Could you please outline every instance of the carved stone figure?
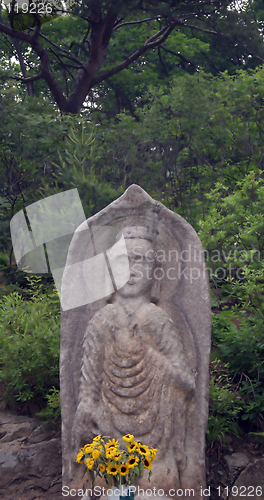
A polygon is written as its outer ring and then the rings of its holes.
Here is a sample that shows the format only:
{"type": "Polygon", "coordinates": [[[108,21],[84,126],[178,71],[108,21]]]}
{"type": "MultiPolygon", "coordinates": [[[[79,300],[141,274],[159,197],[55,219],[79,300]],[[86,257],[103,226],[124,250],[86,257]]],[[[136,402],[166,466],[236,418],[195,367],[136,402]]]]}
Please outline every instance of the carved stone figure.
{"type": "Polygon", "coordinates": [[[99,434],[121,439],[122,435],[131,433],[145,444],[159,449],[154,464],[151,484],[143,477],[139,487],[163,489],[166,496],[170,490],[194,489],[194,498],[201,498],[201,487],[205,487],[204,444],[208,405],[208,371],[210,344],[210,302],[202,249],[196,233],[184,220],[153,200],[138,186],[130,187],[122,197],[81,226],[75,234],[70,248],[63,281],[62,302],[69,310],[62,313],[61,362],[61,389],[63,452],[63,482],[70,487],[81,488],[84,482],[75,460],[78,449],[99,434]],[[107,261],[114,283],[114,292],[94,302],[70,310],[69,302],[80,286],[84,289],[89,276],[85,276],[83,262],[92,255],[90,247],[106,255],[106,250],[116,245],[121,239],[126,243],[107,261]],[[116,268],[125,274],[126,258],[130,268],[125,284],[121,287],[115,286],[116,268]],[[90,244],[81,244],[88,240],[86,230],[92,235],[90,244]],[[96,238],[97,227],[102,229],[100,237],[96,238]],[[115,237],[111,234],[110,227],[116,227],[115,237]],[[74,278],[69,269],[74,269],[74,278]]]}

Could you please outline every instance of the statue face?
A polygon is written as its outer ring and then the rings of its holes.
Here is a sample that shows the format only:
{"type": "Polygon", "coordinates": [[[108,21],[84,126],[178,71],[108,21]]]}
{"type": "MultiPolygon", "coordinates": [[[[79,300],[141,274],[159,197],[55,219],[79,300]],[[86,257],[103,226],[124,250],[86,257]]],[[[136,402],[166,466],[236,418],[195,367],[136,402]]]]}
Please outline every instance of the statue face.
{"type": "Polygon", "coordinates": [[[130,271],[130,277],[126,284],[118,290],[117,294],[124,297],[133,297],[143,295],[145,295],[152,286],[152,277],[155,264],[153,245],[150,241],[138,238],[133,239],[126,239],[125,241],[127,249],[130,271]]]}

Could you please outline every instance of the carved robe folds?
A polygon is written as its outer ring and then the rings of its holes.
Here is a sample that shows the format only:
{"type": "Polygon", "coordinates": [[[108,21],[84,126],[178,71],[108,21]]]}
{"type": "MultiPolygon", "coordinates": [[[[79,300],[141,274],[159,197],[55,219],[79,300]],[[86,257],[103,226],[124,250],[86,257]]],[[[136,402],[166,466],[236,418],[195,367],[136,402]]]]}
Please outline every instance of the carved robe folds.
{"type": "Polygon", "coordinates": [[[188,365],[178,329],[165,312],[154,304],[143,305],[131,318],[120,304],[109,304],[96,314],[89,323],[84,340],[84,353],[81,374],[80,399],[74,422],[74,440],[78,439],[80,447],[88,439],[87,430],[89,430],[91,441],[96,433],[111,436],[114,428],[114,436],[120,438],[128,432],[133,433],[137,439],[141,439],[145,444],[158,448],[158,454],[153,471],[153,480],[156,470],[160,468],[165,456],[171,456],[171,468],[166,471],[167,483],[175,486],[175,480],[178,476],[178,469],[184,468],[186,457],[184,449],[185,435],[185,426],[188,407],[194,393],[195,381],[188,365]]]}

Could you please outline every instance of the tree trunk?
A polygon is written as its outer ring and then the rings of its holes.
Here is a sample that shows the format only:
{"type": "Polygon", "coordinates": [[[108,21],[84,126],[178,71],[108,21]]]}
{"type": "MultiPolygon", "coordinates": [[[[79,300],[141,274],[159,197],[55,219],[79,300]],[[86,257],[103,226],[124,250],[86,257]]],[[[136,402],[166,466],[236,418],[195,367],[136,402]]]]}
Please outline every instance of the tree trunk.
{"type": "Polygon", "coordinates": [[[74,89],[69,96],[66,103],[66,112],[68,113],[77,114],[80,110],[92,86],[92,83],[95,75],[102,66],[106,58],[110,39],[117,16],[115,13],[108,12],[103,20],[99,17],[101,16],[100,9],[95,8],[93,12],[94,21],[91,24],[92,28],[91,30],[90,47],[89,60],[84,64],[84,68],[80,68],[75,75],[75,82],[74,89]]]}
{"type": "MultiPolygon", "coordinates": [[[[12,38],[12,41],[17,53],[20,65],[21,71],[23,75],[24,78],[27,78],[27,73],[25,64],[22,52],[21,44],[18,39],[14,38],[12,38]]],[[[33,82],[28,82],[26,83],[27,91],[28,95],[32,97],[33,97],[34,94],[33,89],[33,82]]]]}

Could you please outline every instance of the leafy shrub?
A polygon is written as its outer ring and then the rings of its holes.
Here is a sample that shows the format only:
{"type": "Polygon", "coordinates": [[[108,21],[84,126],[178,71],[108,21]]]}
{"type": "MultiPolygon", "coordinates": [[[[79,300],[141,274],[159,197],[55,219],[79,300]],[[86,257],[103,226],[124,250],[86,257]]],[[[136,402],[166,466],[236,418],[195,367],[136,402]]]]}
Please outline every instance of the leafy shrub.
{"type": "Polygon", "coordinates": [[[206,434],[207,439],[212,445],[216,440],[220,440],[220,443],[223,444],[225,434],[233,434],[239,437],[240,428],[237,421],[240,413],[243,407],[243,401],[237,392],[233,388],[228,372],[228,365],[217,359],[211,363],[211,375],[209,389],[209,411],[208,424],[206,434]]]}
{"type": "Polygon", "coordinates": [[[212,269],[212,283],[217,293],[219,309],[236,306],[251,314],[257,312],[264,318],[264,296],[263,292],[264,274],[264,266],[262,261],[264,256],[263,238],[264,234],[264,221],[263,217],[264,205],[264,182],[261,171],[249,173],[244,180],[238,183],[233,191],[218,182],[216,189],[212,190],[207,196],[211,203],[211,212],[205,221],[200,223],[201,230],[199,234],[207,254],[208,267],[212,269]]]}
{"type": "Polygon", "coordinates": [[[253,426],[259,429],[264,430],[264,390],[263,383],[260,383],[259,380],[255,380],[245,379],[241,384],[239,388],[239,392],[242,396],[244,400],[245,404],[243,411],[240,417],[242,421],[247,421],[251,428],[253,426]]]}
{"type": "Polygon", "coordinates": [[[60,402],[60,391],[53,386],[51,390],[50,388],[49,394],[46,395],[46,399],[48,400],[47,407],[44,408],[39,412],[36,415],[42,419],[44,423],[53,422],[59,422],[60,420],[61,415],[60,402]]]}
{"type": "Polygon", "coordinates": [[[6,296],[12,293],[13,292],[17,292],[21,294],[21,290],[18,285],[14,284],[0,284],[0,300],[5,296],[6,296]]]}
{"type": "Polygon", "coordinates": [[[229,364],[229,370],[232,375],[238,377],[241,373],[245,373],[251,378],[257,378],[264,381],[264,343],[263,320],[259,315],[255,314],[248,317],[240,311],[234,317],[238,322],[238,327],[231,328],[222,335],[219,340],[218,346],[223,357],[229,364]]]}
{"type": "Polygon", "coordinates": [[[200,223],[201,228],[200,235],[203,244],[207,251],[207,264],[211,269],[211,281],[214,292],[214,307],[219,312],[213,316],[213,333],[212,342],[222,360],[228,364],[228,371],[238,393],[243,401],[243,408],[239,414],[240,422],[249,430],[254,427],[263,429],[264,421],[263,387],[264,383],[264,334],[263,330],[264,310],[264,295],[263,291],[264,275],[264,267],[263,263],[264,251],[263,241],[264,231],[264,221],[263,217],[264,203],[264,186],[263,173],[257,170],[252,171],[233,187],[218,183],[213,191],[208,195],[211,205],[211,212],[204,222],[200,223]]]}
{"type": "Polygon", "coordinates": [[[229,363],[229,372],[234,377],[240,377],[241,373],[245,373],[251,378],[257,378],[264,381],[264,343],[263,320],[262,316],[256,313],[248,316],[244,310],[235,309],[223,311],[213,316],[213,331],[212,340],[214,345],[217,346],[221,354],[222,359],[229,363]]]}
{"type": "Polygon", "coordinates": [[[8,266],[9,262],[9,258],[7,254],[1,253],[0,254],[0,268],[6,268],[4,267],[8,266]]]}
{"type": "Polygon", "coordinates": [[[253,425],[260,429],[264,428],[264,345],[263,319],[262,315],[257,313],[249,315],[244,311],[238,308],[234,310],[226,310],[213,315],[213,335],[212,337],[213,345],[217,347],[222,360],[228,363],[228,371],[233,381],[236,385],[237,391],[244,403],[243,410],[240,415],[241,420],[247,421],[249,425],[253,425]]]}
{"type": "Polygon", "coordinates": [[[0,300],[0,357],[1,369],[0,380],[6,388],[6,398],[13,396],[18,401],[23,402],[34,399],[44,399],[53,385],[57,389],[59,385],[59,334],[60,316],[58,295],[54,292],[46,294],[42,290],[38,280],[31,279],[31,300],[25,300],[18,292],[14,292],[0,300]]]}

